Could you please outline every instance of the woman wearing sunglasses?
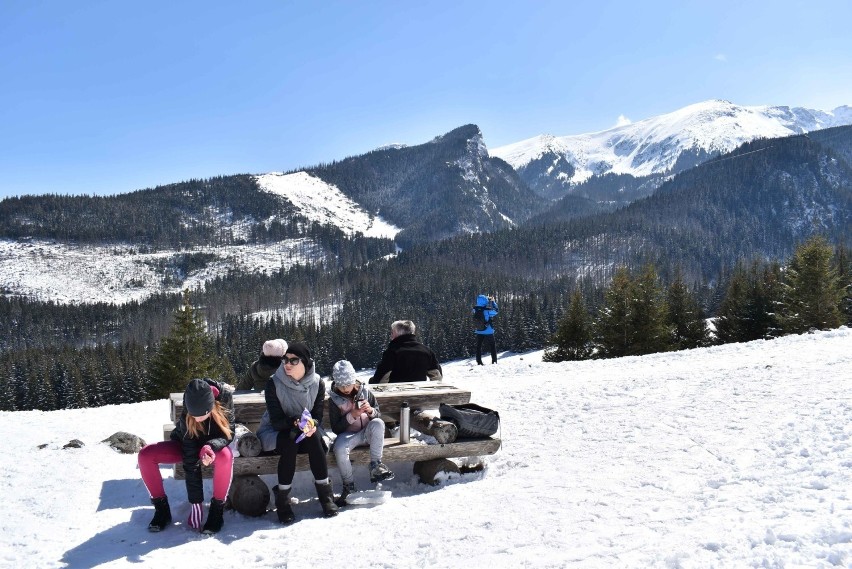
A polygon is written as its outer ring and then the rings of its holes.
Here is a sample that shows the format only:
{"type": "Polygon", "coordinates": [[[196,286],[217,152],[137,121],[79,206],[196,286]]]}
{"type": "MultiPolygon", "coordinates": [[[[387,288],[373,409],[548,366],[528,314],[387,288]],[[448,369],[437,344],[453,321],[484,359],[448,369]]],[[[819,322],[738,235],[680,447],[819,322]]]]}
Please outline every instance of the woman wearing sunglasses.
{"type": "Polygon", "coordinates": [[[315,425],[304,432],[298,425],[302,412],[307,409],[318,426],[322,422],[325,393],[324,383],[316,373],[310,350],[304,343],[294,342],[289,345],[279,368],[267,382],[265,390],[266,411],[263,416],[257,434],[265,451],[274,450],[280,454],[278,465],[278,484],[274,489],[277,513],[280,523],[291,523],[295,518],[289,498],[296,467],[297,454],[304,453],[308,454],[311,471],[314,477],[317,494],[325,516],[330,517],[338,513],[328,472],[325,447],[315,425]]]}

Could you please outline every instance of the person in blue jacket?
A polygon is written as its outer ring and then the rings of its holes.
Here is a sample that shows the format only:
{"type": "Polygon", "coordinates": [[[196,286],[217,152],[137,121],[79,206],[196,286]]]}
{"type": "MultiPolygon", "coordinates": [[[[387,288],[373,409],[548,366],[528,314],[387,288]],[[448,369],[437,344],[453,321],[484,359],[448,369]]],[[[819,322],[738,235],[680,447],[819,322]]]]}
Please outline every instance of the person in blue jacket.
{"type": "Polygon", "coordinates": [[[483,343],[490,351],[492,360],[492,364],[497,364],[497,358],[496,347],[494,339],[494,330],[492,322],[493,317],[498,314],[498,307],[496,302],[493,297],[482,294],[477,296],[476,305],[473,310],[473,315],[476,316],[478,311],[482,311],[482,315],[484,319],[484,328],[475,330],[477,338],[476,349],[476,360],[478,365],[484,365],[482,361],[482,353],[483,343]]]}

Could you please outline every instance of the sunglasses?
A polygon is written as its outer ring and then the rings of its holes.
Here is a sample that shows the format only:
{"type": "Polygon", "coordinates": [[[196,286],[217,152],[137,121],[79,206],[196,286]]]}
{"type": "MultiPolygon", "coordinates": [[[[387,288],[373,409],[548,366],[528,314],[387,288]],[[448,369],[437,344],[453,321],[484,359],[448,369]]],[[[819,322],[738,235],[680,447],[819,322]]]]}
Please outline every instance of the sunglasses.
{"type": "Polygon", "coordinates": [[[285,365],[288,364],[292,366],[298,365],[301,361],[300,357],[286,358],[287,357],[283,358],[283,362],[285,365]]]}

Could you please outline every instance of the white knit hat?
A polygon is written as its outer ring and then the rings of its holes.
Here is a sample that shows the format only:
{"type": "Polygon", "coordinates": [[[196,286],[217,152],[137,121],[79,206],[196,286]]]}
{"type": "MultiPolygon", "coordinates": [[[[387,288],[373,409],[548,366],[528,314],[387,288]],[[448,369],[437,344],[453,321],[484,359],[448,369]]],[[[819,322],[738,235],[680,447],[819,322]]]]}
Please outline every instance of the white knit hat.
{"type": "Polygon", "coordinates": [[[262,351],[264,356],[279,357],[283,357],[288,349],[288,345],[286,341],[282,339],[275,339],[273,340],[267,340],[263,345],[262,351]]]}
{"type": "Polygon", "coordinates": [[[350,362],[346,360],[340,360],[334,364],[332,374],[333,379],[336,385],[340,387],[344,387],[355,384],[357,379],[355,370],[350,362]]]}

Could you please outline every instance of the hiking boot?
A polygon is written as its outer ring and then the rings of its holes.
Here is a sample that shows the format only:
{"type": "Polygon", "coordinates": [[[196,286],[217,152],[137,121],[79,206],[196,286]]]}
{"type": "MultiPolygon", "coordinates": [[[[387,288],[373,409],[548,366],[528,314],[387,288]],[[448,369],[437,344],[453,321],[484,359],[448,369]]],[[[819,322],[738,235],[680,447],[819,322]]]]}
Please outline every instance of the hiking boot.
{"type": "Polygon", "coordinates": [[[155,514],[148,527],[149,531],[154,532],[162,531],[171,522],[172,518],[167,497],[158,498],[152,498],[152,503],[155,508],[155,514]]]}
{"type": "Polygon", "coordinates": [[[343,507],[347,505],[346,498],[351,494],[357,491],[355,485],[354,481],[349,483],[345,482],[343,484],[341,493],[339,497],[335,499],[335,504],[339,507],[343,507]]]}
{"type": "Polygon", "coordinates": [[[207,534],[213,534],[217,533],[222,529],[223,521],[224,501],[213,498],[210,503],[208,515],[207,519],[202,529],[202,533],[207,534]]]}
{"type": "Polygon", "coordinates": [[[325,517],[332,517],[338,515],[338,507],[334,501],[333,490],[331,482],[324,484],[314,483],[318,495],[320,504],[322,507],[325,517]]]}
{"type": "Polygon", "coordinates": [[[381,462],[370,462],[370,479],[371,483],[376,483],[382,481],[394,479],[394,473],[385,465],[381,462]]]}
{"type": "Polygon", "coordinates": [[[290,504],[289,496],[291,488],[284,490],[278,485],[274,487],[276,509],[279,522],[288,524],[294,521],[295,516],[290,504]]]}

